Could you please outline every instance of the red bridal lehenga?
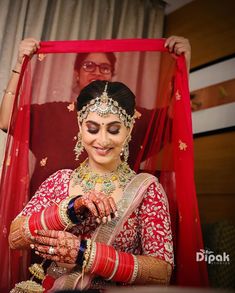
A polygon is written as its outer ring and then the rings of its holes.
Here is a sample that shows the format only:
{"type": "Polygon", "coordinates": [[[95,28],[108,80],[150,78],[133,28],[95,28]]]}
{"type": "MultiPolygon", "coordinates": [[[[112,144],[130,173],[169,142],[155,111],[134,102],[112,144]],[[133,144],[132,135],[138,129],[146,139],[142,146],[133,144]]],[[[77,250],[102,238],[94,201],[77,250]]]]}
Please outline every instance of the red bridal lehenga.
{"type": "Polygon", "coordinates": [[[184,57],[169,54],[164,46],[165,39],[135,39],[131,40],[69,41],[41,42],[40,50],[30,59],[25,59],[17,89],[16,96],[7,143],[0,188],[0,217],[1,221],[0,262],[2,267],[0,281],[1,292],[9,292],[15,283],[28,278],[29,253],[25,251],[17,251],[9,249],[8,236],[11,221],[17,216],[43,181],[50,175],[60,169],[75,169],[79,162],[75,160],[73,149],[76,143],[78,132],[75,101],[79,93],[73,68],[76,55],[82,52],[114,52],[117,58],[113,80],[122,81],[136,94],[137,109],[141,115],[135,124],[130,145],[129,165],[137,172],[142,171],[151,173],[158,177],[168,197],[171,219],[175,258],[175,264],[171,284],[183,286],[203,287],[208,285],[206,262],[196,262],[196,252],[203,248],[202,236],[195,189],[194,178],[193,146],[191,116],[187,74],[184,57]]]}

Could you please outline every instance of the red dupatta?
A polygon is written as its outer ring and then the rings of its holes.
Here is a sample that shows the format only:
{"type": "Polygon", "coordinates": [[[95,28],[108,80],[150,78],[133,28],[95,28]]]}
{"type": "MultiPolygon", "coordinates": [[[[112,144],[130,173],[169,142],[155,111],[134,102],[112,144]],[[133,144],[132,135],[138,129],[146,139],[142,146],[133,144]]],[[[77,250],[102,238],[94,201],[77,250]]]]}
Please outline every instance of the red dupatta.
{"type": "MultiPolygon", "coordinates": [[[[145,170],[157,175],[167,194],[170,207],[175,250],[175,271],[171,283],[183,286],[208,286],[206,262],[196,262],[196,252],[203,248],[203,244],[194,183],[193,146],[190,104],[186,66],[183,56],[177,57],[168,53],[164,45],[165,39],[137,39],[125,40],[73,41],[42,42],[39,51],[31,60],[25,60],[17,90],[11,123],[11,128],[8,138],[0,188],[1,201],[0,206],[0,213],[2,229],[0,245],[0,261],[4,269],[0,279],[1,292],[7,292],[18,281],[26,278],[28,261],[26,253],[9,250],[7,238],[11,221],[20,212],[31,196],[30,188],[34,183],[35,178],[40,178],[35,187],[53,172],[61,168],[73,168],[76,161],[69,163],[67,158],[64,164],[59,165],[58,161],[62,162],[63,156],[55,157],[53,162],[52,156],[39,156],[43,149],[42,143],[46,141],[43,135],[47,135],[48,143],[56,137],[57,131],[48,132],[51,125],[56,128],[57,124],[66,124],[62,117],[54,122],[50,120],[55,116],[56,107],[67,101],[69,114],[72,106],[71,101],[75,98],[74,86],[71,82],[74,57],[80,52],[115,52],[119,61],[117,65],[115,79],[126,83],[137,96],[137,109],[142,113],[142,117],[137,121],[134,129],[130,146],[130,164],[136,171],[140,169],[145,170]],[[46,117],[40,119],[47,111],[44,106],[48,103],[48,98],[54,111],[46,117]],[[44,171],[42,178],[36,174],[39,169],[44,171]],[[42,123],[47,123],[47,128],[41,128],[42,123]],[[47,168],[52,161],[52,169],[47,168]],[[34,168],[32,176],[30,167],[34,168]]],[[[68,139],[63,137],[67,131],[60,130],[61,140],[69,143],[68,139]]],[[[58,151],[68,152],[61,145],[58,151]]],[[[51,154],[58,153],[54,145],[51,154]]],[[[45,151],[49,154],[50,146],[45,151]]]]}

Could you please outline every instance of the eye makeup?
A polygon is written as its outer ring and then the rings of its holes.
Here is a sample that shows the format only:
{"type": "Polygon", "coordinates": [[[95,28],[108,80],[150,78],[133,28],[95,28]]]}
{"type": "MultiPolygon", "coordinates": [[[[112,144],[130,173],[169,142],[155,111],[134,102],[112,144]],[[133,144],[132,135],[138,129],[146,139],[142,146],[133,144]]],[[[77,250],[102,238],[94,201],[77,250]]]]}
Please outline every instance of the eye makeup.
{"type": "Polygon", "coordinates": [[[120,131],[120,125],[112,125],[107,127],[107,131],[112,134],[118,134],[120,131]]]}
{"type": "MultiPolygon", "coordinates": [[[[120,132],[121,124],[119,121],[115,121],[111,122],[106,125],[106,129],[109,133],[114,135],[119,133],[120,132]]],[[[100,124],[96,123],[98,122],[91,121],[87,121],[86,123],[87,129],[88,132],[92,134],[97,134],[99,132],[100,128],[100,124]]],[[[104,126],[105,126],[103,122],[101,125],[104,126]]]]}

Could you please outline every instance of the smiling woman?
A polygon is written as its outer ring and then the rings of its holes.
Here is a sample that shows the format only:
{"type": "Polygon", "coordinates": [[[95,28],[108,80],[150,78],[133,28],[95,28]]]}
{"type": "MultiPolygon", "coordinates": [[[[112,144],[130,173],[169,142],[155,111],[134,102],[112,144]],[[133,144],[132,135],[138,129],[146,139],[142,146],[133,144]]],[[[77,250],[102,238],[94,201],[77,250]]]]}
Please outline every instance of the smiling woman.
{"type": "Polygon", "coordinates": [[[115,160],[116,165],[120,160],[120,154],[128,134],[128,130],[121,123],[121,121],[117,121],[115,115],[111,114],[110,117],[100,117],[95,113],[91,113],[81,126],[81,135],[83,139],[83,144],[90,158],[91,163],[95,165],[95,163],[105,163],[104,160],[108,163],[107,160],[115,160]]]}
{"type": "MultiPolygon", "coordinates": [[[[80,140],[81,136],[85,148],[90,158],[90,162],[95,170],[97,169],[97,165],[101,164],[105,165],[108,171],[116,168],[121,163],[120,154],[124,148],[127,153],[127,145],[129,141],[134,122],[134,118],[135,96],[129,89],[122,84],[117,82],[110,83],[106,83],[104,92],[102,93],[104,86],[104,82],[99,83],[92,83],[83,90],[81,92],[77,100],[77,108],[79,112],[79,116],[80,140]],[[109,90],[109,98],[107,94],[107,90],[109,90]],[[120,104],[123,107],[119,107],[120,104]]],[[[79,140],[77,145],[81,145],[79,140]]],[[[127,160],[128,154],[125,154],[127,160]]]]}
{"type": "MultiPolygon", "coordinates": [[[[127,284],[169,284],[173,263],[173,247],[170,218],[167,198],[163,189],[156,177],[146,173],[137,174],[127,165],[128,153],[128,145],[135,120],[135,95],[126,85],[120,82],[111,82],[98,80],[91,83],[82,90],[77,100],[78,120],[80,131],[80,136],[76,146],[75,151],[78,157],[84,147],[88,157],[76,170],[59,170],[45,181],[21,213],[12,223],[9,237],[10,247],[16,249],[30,247],[43,258],[54,261],[48,270],[40,290],[55,292],[56,290],[76,288],[81,289],[103,287],[117,282],[127,284]]],[[[26,283],[16,285],[24,289],[32,283],[26,283]]]]}
{"type": "MultiPolygon", "coordinates": [[[[172,244],[172,233],[174,238],[175,266],[171,282],[182,286],[202,286],[207,283],[205,264],[195,261],[196,252],[203,248],[193,178],[193,154],[187,83],[187,72],[183,56],[178,56],[173,53],[173,47],[178,38],[167,40],[141,40],[75,41],[41,42],[39,51],[30,59],[26,57],[21,73],[17,75],[19,80],[7,144],[2,180],[0,188],[4,198],[1,205],[3,232],[0,236],[1,251],[7,251],[9,247],[7,239],[8,234],[12,248],[8,254],[0,255],[4,268],[0,283],[11,289],[15,283],[26,278],[22,273],[27,271],[26,265],[19,268],[19,263],[27,264],[26,258],[18,248],[29,248],[29,243],[43,257],[58,262],[73,263],[77,253],[80,266],[90,256],[90,264],[94,263],[94,267],[87,266],[87,273],[94,271],[106,285],[106,278],[122,283],[133,283],[136,276],[136,283],[167,283],[173,261],[172,244]],[[84,62],[94,62],[88,81],[99,79],[83,92],[73,90],[79,73],[74,66],[77,56],[84,57],[80,63],[84,66],[84,62]],[[91,76],[101,72],[101,63],[113,64],[108,57],[113,51],[117,57],[114,78],[118,83],[111,82],[103,76],[91,76]],[[98,60],[91,60],[91,52],[107,56],[100,64],[98,60]],[[82,131],[79,132],[75,99],[79,95],[79,122],[82,131]],[[79,156],[83,146],[90,150],[93,158],[85,160],[86,151],[79,156]],[[154,176],[144,173],[136,175],[132,170],[140,172],[139,168],[157,175],[162,187],[154,176]],[[35,190],[36,182],[43,182],[29,203],[25,206],[32,196],[31,190],[35,190]],[[129,165],[125,162],[128,156],[128,143],[131,133],[129,165]],[[168,205],[163,189],[167,193],[171,218],[170,226],[168,205]],[[79,161],[75,161],[73,150],[77,141],[76,151],[79,161]],[[135,101],[139,112],[136,120],[135,101]],[[82,137],[78,141],[78,133],[82,133],[82,137]],[[86,145],[84,140],[90,138],[86,145]],[[120,158],[115,154],[119,151],[120,158]]],[[[64,267],[54,263],[47,272],[50,278],[46,278],[42,285],[47,287],[49,280],[56,279],[55,286],[69,276],[69,280],[76,278],[64,267]],[[63,278],[59,278],[62,272],[63,278]]],[[[37,275],[39,266],[32,265],[31,270],[37,275]]]]}

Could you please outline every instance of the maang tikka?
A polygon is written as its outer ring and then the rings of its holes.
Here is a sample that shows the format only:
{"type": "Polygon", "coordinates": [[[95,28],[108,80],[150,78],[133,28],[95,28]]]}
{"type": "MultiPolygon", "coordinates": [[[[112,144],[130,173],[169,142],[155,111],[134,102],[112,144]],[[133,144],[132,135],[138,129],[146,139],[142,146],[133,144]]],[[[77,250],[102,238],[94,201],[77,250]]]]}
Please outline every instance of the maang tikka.
{"type": "Polygon", "coordinates": [[[114,100],[110,97],[108,95],[108,82],[106,82],[104,90],[101,95],[91,100],[90,101],[89,103],[82,107],[82,108],[78,113],[78,119],[81,124],[84,119],[86,119],[89,113],[90,112],[94,112],[98,114],[99,116],[104,117],[108,116],[110,114],[118,115],[120,119],[124,124],[127,128],[131,128],[133,126],[135,119],[134,115],[132,116],[127,113],[126,110],[119,106],[118,102],[114,100]]]}
{"type": "Polygon", "coordinates": [[[76,144],[74,150],[76,157],[76,158],[74,159],[79,160],[79,157],[84,150],[84,147],[82,143],[82,138],[80,133],[78,133],[77,143],[76,144]]]}

